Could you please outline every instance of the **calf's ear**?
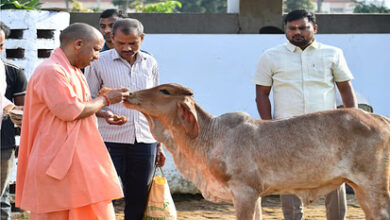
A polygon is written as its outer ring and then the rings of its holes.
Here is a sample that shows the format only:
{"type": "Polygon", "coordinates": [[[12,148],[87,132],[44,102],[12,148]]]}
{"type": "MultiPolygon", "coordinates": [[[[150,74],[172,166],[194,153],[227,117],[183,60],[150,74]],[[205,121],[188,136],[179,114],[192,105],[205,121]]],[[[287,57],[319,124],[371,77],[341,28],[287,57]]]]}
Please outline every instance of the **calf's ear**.
{"type": "Polygon", "coordinates": [[[186,134],[192,139],[196,138],[198,136],[199,132],[199,128],[195,106],[194,101],[189,98],[185,98],[185,100],[177,103],[178,108],[177,112],[179,121],[183,127],[186,134]]]}

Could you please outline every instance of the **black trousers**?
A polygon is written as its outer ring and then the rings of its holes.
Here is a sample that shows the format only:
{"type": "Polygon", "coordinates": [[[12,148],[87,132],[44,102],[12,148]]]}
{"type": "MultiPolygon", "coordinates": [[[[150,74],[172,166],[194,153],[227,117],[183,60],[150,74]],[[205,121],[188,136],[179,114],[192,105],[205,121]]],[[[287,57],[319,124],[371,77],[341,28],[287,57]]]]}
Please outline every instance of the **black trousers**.
{"type": "Polygon", "coordinates": [[[147,192],[155,166],[156,151],[157,143],[150,144],[140,143],[129,144],[111,143],[105,142],[106,145],[110,154],[117,172],[122,182],[125,198],[125,220],[142,220],[147,200],[147,192]]]}

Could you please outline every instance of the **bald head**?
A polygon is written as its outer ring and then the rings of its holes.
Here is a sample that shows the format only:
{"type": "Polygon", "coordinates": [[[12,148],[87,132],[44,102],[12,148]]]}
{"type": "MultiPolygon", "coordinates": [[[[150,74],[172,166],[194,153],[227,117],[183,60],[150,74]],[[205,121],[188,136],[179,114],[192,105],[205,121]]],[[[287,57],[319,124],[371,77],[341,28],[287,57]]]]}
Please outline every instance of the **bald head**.
{"type": "Polygon", "coordinates": [[[60,41],[61,47],[63,47],[77,40],[82,40],[85,42],[102,38],[101,34],[98,30],[91,26],[87,24],[83,23],[75,23],[70,25],[61,32],[60,37],[60,41]]]}
{"type": "Polygon", "coordinates": [[[94,60],[99,59],[99,51],[102,49],[104,41],[103,37],[99,31],[91,26],[87,24],[81,23],[74,23],[62,31],[60,35],[60,47],[63,51],[71,64],[72,65],[78,68],[84,68],[90,64],[94,60]]]}

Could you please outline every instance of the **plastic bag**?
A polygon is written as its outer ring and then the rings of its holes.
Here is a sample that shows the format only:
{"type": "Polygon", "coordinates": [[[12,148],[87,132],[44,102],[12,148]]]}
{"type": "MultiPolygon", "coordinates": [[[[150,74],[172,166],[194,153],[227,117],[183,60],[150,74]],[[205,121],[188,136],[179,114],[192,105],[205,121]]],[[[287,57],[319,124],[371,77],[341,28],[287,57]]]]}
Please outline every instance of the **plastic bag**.
{"type": "Polygon", "coordinates": [[[167,181],[163,172],[160,167],[161,173],[162,171],[163,176],[154,176],[152,181],[150,190],[149,192],[147,205],[144,216],[144,220],[177,220],[177,215],[176,210],[169,188],[167,181]]]}

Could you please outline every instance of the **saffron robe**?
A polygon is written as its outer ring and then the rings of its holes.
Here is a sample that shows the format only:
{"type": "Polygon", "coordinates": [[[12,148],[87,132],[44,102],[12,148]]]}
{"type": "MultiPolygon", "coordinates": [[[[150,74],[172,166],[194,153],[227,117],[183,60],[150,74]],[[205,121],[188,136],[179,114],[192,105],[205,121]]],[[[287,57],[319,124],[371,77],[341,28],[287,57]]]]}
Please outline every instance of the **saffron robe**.
{"type": "Polygon", "coordinates": [[[62,49],[58,48],[53,52],[51,56],[36,68],[28,83],[23,118],[18,163],[16,189],[16,206],[37,213],[43,213],[74,209],[96,203],[121,198],[123,194],[114,166],[98,130],[96,116],[92,116],[77,120],[74,119],[82,112],[85,103],[91,100],[89,89],[85,79],[80,70],[70,64],[62,49]]]}

